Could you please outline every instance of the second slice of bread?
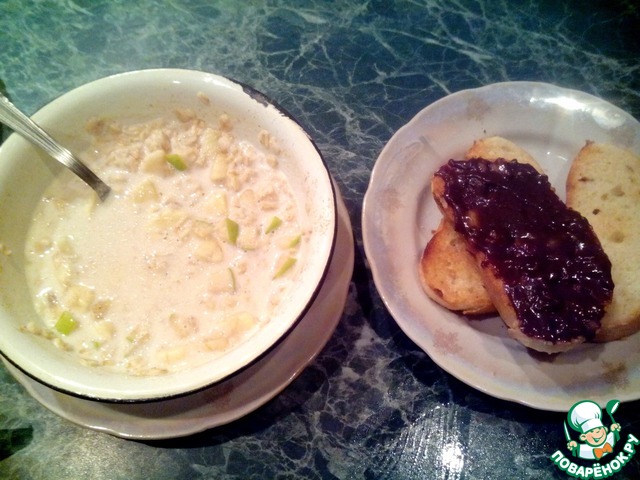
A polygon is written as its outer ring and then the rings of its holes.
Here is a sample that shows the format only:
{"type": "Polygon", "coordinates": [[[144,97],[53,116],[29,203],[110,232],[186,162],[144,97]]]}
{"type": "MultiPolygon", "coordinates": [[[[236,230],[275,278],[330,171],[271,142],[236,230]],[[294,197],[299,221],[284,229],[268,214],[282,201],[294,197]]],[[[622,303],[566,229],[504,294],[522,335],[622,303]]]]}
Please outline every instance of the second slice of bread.
{"type": "Polygon", "coordinates": [[[596,335],[596,341],[610,341],[627,336],[640,330],[640,157],[631,152],[611,145],[588,142],[581,150],[573,162],[567,178],[567,205],[581,213],[591,224],[612,264],[612,276],[615,286],[612,300],[602,320],[600,329],[596,335]]]}

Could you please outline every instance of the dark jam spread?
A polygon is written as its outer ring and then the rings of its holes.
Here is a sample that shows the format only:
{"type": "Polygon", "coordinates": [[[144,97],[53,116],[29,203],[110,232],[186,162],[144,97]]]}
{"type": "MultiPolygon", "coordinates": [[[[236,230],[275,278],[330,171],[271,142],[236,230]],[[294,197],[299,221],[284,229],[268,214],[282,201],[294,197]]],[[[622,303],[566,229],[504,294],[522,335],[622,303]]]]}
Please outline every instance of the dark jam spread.
{"type": "Polygon", "coordinates": [[[553,191],[546,176],[540,174],[530,165],[500,160],[492,162],[481,159],[468,161],[451,160],[435,173],[445,181],[444,199],[454,212],[455,229],[467,239],[473,249],[485,254],[487,264],[501,280],[517,314],[522,332],[528,336],[554,342],[568,341],[582,335],[588,340],[593,338],[600,325],[605,306],[610,302],[613,291],[610,263],[588,221],[577,212],[568,208],[553,191]]]}

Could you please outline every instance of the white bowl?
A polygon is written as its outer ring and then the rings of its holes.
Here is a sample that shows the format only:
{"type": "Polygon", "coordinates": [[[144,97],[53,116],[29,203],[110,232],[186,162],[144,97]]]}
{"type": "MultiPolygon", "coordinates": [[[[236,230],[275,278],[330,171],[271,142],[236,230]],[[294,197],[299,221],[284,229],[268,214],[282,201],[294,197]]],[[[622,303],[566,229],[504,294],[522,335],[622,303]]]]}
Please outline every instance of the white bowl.
{"type": "Polygon", "coordinates": [[[0,242],[13,253],[0,259],[0,352],[23,372],[44,384],[66,393],[100,401],[129,402],[157,400],[187,394],[209,386],[233,375],[261,357],[283,338],[302,317],[315,297],[326,274],[335,243],[336,229],[335,193],[327,167],[314,143],[295,120],[263,95],[248,87],[214,74],[188,70],[158,69],[131,72],[104,78],[79,87],[58,98],[37,112],[33,118],[59,141],[74,152],[82,152],[90,143],[84,128],[88,120],[97,116],[110,117],[124,122],[143,121],[166,117],[176,108],[191,108],[204,120],[214,123],[223,111],[235,120],[234,135],[239,139],[256,137],[258,132],[266,128],[277,139],[284,152],[280,164],[294,189],[299,204],[305,206],[313,229],[308,250],[314,254],[308,259],[300,282],[279,313],[255,335],[222,356],[192,369],[156,376],[134,376],[85,365],[43,338],[21,331],[21,327],[31,322],[41,322],[34,308],[24,272],[24,245],[32,213],[43,192],[62,167],[16,134],[11,135],[0,148],[0,242]],[[205,106],[198,96],[201,92],[211,100],[210,106],[205,106]]]}

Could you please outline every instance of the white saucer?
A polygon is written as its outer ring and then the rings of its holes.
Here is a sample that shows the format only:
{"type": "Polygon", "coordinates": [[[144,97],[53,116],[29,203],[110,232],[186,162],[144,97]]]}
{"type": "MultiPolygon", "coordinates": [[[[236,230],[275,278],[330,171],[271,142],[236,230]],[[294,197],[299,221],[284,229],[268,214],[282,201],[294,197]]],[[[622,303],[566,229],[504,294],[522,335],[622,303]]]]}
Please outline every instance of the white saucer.
{"type": "Polygon", "coordinates": [[[257,409],[278,394],[294,380],[324,347],[334,331],[341,317],[345,305],[354,265],[354,247],[351,223],[342,198],[336,186],[338,221],[337,241],[327,276],[316,299],[305,316],[280,344],[263,358],[242,372],[221,383],[200,392],[176,399],[142,404],[113,404],[96,402],[67,395],[44,386],[24,374],[3,359],[6,368],[29,393],[44,406],[67,420],[86,427],[124,438],[135,439],[165,439],[189,435],[231,422],[257,409]]]}
{"type": "Polygon", "coordinates": [[[561,198],[565,193],[565,180],[572,160],[587,140],[613,144],[640,153],[640,123],[631,116],[608,102],[585,93],[536,82],[507,82],[454,93],[428,106],[394,134],[377,159],[364,200],[362,220],[364,246],[376,286],[386,306],[402,330],[442,368],[467,384],[493,396],[545,410],[566,411],[578,401],[587,398],[604,404],[612,398],[624,401],[640,398],[640,333],[619,341],[602,344],[591,344],[548,360],[534,356],[508,335],[503,322],[496,316],[471,321],[432,302],[423,291],[418,272],[418,262],[425,246],[442,217],[430,192],[430,181],[435,170],[450,158],[460,158],[477,138],[498,135],[513,141],[529,152],[540,163],[561,198]]]}

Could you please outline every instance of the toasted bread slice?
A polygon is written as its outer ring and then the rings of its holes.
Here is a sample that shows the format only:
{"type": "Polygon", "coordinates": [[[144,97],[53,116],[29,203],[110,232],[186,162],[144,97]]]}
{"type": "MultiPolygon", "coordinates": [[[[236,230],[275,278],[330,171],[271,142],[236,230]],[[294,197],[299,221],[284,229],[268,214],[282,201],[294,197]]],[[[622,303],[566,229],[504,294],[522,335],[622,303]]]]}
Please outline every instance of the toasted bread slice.
{"type": "MultiPolygon", "coordinates": [[[[424,250],[419,265],[419,272],[423,287],[428,296],[438,303],[451,310],[458,311],[468,315],[475,315],[491,313],[496,311],[483,283],[474,258],[466,249],[466,242],[454,229],[453,224],[445,219],[441,223],[424,250]]],[[[471,148],[465,153],[465,159],[480,158],[491,160],[502,158],[530,164],[541,172],[541,168],[531,155],[514,143],[501,137],[494,136],[476,140],[471,148]]]]}
{"type": "Polygon", "coordinates": [[[484,160],[477,160],[472,164],[452,161],[440,168],[432,180],[432,193],[443,215],[451,222],[460,222],[469,251],[473,254],[484,284],[494,305],[508,328],[508,333],[527,347],[546,353],[556,353],[569,350],[594,337],[606,306],[610,303],[613,290],[610,263],[590,225],[580,214],[568,208],[556,195],[545,177],[536,176],[533,169],[509,162],[503,162],[498,167],[484,160]],[[504,249],[520,252],[516,264],[510,255],[503,256],[504,249]],[[486,189],[486,182],[477,183],[478,175],[489,177],[492,187],[486,189]],[[501,205],[511,207],[500,210],[501,205]],[[568,234],[564,228],[571,228],[568,234]]]}
{"type": "Polygon", "coordinates": [[[610,145],[587,142],[574,160],[567,178],[567,205],[578,211],[589,220],[612,264],[612,275],[615,286],[612,301],[605,314],[595,340],[603,342],[622,338],[640,330],[640,157],[629,151],[610,145]]]}
{"type": "Polygon", "coordinates": [[[495,312],[495,308],[484,286],[473,257],[467,250],[466,242],[454,229],[451,223],[443,219],[434,235],[425,248],[421,259],[419,271],[424,290],[434,301],[451,310],[460,311],[466,315],[476,315],[495,312]]]}

